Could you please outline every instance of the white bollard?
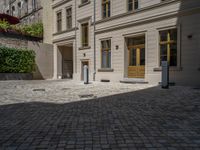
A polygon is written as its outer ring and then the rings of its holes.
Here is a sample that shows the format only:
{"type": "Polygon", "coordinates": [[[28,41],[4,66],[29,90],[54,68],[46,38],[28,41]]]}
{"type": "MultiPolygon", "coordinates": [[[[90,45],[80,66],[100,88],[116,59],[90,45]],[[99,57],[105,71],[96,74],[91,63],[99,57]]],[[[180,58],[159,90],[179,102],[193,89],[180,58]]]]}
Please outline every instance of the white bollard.
{"type": "Polygon", "coordinates": [[[84,65],[84,84],[89,84],[89,73],[88,66],[86,65],[84,65]]]}

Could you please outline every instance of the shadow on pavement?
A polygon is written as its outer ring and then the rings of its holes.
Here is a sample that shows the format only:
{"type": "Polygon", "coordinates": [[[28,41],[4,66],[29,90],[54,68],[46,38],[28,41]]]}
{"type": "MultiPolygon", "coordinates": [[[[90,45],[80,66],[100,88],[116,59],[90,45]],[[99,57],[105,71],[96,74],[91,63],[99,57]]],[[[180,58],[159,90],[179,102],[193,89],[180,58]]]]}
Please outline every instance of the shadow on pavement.
{"type": "Polygon", "coordinates": [[[200,100],[199,102],[200,92],[194,90],[193,92],[174,87],[167,90],[163,90],[159,87],[155,87],[139,91],[111,96],[102,98],[84,101],[62,104],[44,103],[40,102],[36,103],[26,103],[6,105],[0,106],[0,149],[66,149],[135,149],[151,149],[149,148],[164,149],[170,148],[185,149],[200,148],[200,100]]]}

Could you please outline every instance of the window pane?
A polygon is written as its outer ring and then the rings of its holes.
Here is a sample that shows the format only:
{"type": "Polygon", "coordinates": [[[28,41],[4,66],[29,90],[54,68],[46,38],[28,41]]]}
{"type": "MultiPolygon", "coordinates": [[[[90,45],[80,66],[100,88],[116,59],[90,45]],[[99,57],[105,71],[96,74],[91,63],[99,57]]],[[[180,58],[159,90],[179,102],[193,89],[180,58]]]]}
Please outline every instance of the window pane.
{"type": "Polygon", "coordinates": [[[89,39],[88,34],[88,23],[84,23],[86,24],[82,24],[82,47],[87,47],[88,46],[88,42],[89,41],[88,37],[89,39]]]}
{"type": "Polygon", "coordinates": [[[137,49],[133,48],[131,49],[130,50],[130,57],[129,66],[136,66],[136,50],[137,49]]]}
{"type": "Polygon", "coordinates": [[[170,47],[170,66],[177,66],[177,44],[171,44],[170,47]]]}
{"type": "Polygon", "coordinates": [[[101,53],[102,57],[101,55],[102,59],[102,63],[101,61],[102,65],[102,68],[110,68],[111,66],[111,40],[105,40],[101,42],[102,48],[101,53]]]}
{"type": "Polygon", "coordinates": [[[108,10],[107,14],[109,15],[106,16],[110,17],[110,0],[108,3],[108,10]]]}
{"type": "Polygon", "coordinates": [[[108,51],[108,61],[107,68],[111,68],[111,51],[108,51]]]}
{"type": "Polygon", "coordinates": [[[140,65],[143,65],[141,66],[145,65],[145,48],[141,48],[140,51],[140,65]]]}
{"type": "Polygon", "coordinates": [[[167,61],[167,44],[163,44],[165,45],[160,45],[160,66],[162,61],[167,61]]]}
{"type": "Polygon", "coordinates": [[[139,3],[138,5],[138,0],[135,0],[134,3],[134,9],[138,9],[139,5],[138,7],[139,3]]]}
{"type": "Polygon", "coordinates": [[[102,51],[102,68],[107,68],[107,51],[102,51]]]}
{"type": "Polygon", "coordinates": [[[133,9],[133,0],[128,0],[128,11],[132,11],[133,9]]]}
{"type": "Polygon", "coordinates": [[[170,40],[173,41],[177,41],[177,31],[178,30],[174,29],[169,31],[170,35],[170,40]]]}
{"type": "Polygon", "coordinates": [[[161,31],[160,34],[160,41],[167,41],[167,39],[168,31],[161,31]]]}

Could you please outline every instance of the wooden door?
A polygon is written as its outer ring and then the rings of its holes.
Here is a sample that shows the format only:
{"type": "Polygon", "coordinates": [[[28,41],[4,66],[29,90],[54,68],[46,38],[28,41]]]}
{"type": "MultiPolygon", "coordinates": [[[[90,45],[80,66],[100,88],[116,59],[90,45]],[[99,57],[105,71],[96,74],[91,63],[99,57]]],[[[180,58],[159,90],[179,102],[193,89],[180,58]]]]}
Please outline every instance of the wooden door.
{"type": "Polygon", "coordinates": [[[129,47],[129,59],[128,74],[128,78],[144,78],[145,76],[145,48],[143,44],[142,45],[138,45],[132,46],[129,47]]]}

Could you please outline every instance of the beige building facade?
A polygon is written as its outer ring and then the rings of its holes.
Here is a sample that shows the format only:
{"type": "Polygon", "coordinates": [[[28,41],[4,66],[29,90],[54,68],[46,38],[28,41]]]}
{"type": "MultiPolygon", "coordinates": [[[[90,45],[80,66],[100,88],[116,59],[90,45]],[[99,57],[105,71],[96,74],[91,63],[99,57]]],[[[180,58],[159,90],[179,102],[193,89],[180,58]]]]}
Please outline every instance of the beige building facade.
{"type": "Polygon", "coordinates": [[[57,0],[53,0],[51,5],[53,10],[53,38],[52,42],[54,46],[54,79],[71,78],[79,81],[83,79],[83,66],[87,64],[89,68],[90,80],[101,81],[120,82],[131,82],[152,83],[156,84],[161,82],[161,61],[168,61],[170,68],[170,81],[178,85],[200,85],[200,20],[196,19],[200,17],[200,4],[199,0],[120,0],[57,0]]]}

